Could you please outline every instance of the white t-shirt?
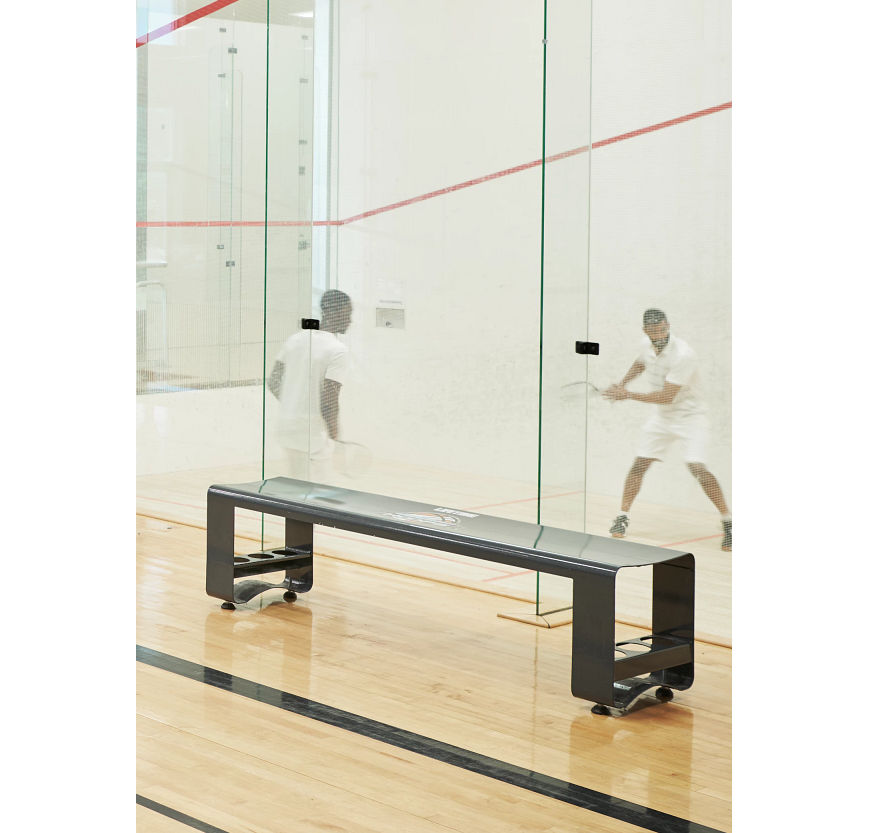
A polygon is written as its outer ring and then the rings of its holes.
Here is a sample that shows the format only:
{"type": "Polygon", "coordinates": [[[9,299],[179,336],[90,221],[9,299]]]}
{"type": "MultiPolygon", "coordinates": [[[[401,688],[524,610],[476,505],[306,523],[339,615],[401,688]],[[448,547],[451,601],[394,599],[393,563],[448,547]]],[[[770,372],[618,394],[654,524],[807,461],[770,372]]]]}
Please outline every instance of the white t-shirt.
{"type": "Polygon", "coordinates": [[[276,438],[284,447],[307,452],[312,456],[323,453],[329,445],[328,430],[320,409],[322,381],[327,378],[344,385],[349,373],[349,360],[348,349],[333,332],[315,330],[303,330],[296,333],[285,342],[275,359],[285,365],[279,400],[279,408],[275,428],[276,438]]]}
{"type": "Polygon", "coordinates": [[[647,338],[637,359],[645,365],[645,373],[654,391],[662,390],[667,382],[681,386],[671,404],[658,404],[658,415],[663,418],[677,418],[690,415],[706,413],[706,406],[700,390],[700,377],[695,351],[684,341],[670,334],[668,343],[659,355],[647,338]]]}

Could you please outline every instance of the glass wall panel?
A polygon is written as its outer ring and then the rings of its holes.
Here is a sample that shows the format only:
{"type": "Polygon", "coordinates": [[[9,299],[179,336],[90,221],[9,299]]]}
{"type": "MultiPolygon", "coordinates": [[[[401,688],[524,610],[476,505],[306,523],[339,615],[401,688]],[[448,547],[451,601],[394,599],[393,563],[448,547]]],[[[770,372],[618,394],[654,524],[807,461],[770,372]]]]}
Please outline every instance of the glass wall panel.
{"type": "MultiPolygon", "coordinates": [[[[321,477],[339,485],[429,502],[433,510],[477,511],[534,521],[537,514],[538,392],[539,388],[543,3],[485,0],[471,4],[450,0],[422,4],[380,0],[373,3],[334,2],[333,131],[339,135],[332,171],[337,174],[330,209],[330,259],[323,286],[346,293],[352,304],[352,325],[335,339],[348,348],[349,366],[340,391],[340,434],[321,477]]],[[[367,561],[534,600],[534,577],[468,559],[416,551],[324,531],[319,546],[339,548],[344,559],[358,553],[367,561]]]]}
{"type": "MultiPolygon", "coordinates": [[[[547,1],[546,90],[543,226],[543,319],[540,472],[540,523],[568,529],[585,531],[586,507],[585,459],[588,421],[596,417],[598,402],[587,383],[594,356],[576,353],[576,342],[595,341],[599,335],[588,331],[588,270],[589,154],[591,119],[591,1],[553,0],[547,1]]],[[[536,614],[547,615],[550,624],[569,621],[572,598],[571,580],[540,573],[536,597],[536,614]]]]}
{"type": "MultiPolygon", "coordinates": [[[[237,0],[223,4],[142,0],[138,5],[137,373],[140,511],[202,524],[208,484],[288,475],[427,502],[435,514],[475,511],[607,535],[617,532],[628,482],[627,538],[694,550],[698,557],[698,630],[718,642],[729,640],[729,554],[721,551],[720,514],[730,509],[729,5],[709,0],[664,0],[648,8],[623,0],[593,5],[591,0],[441,0],[424,4],[387,0],[237,0]],[[643,400],[663,383],[652,371],[658,357],[642,318],[650,309],[664,310],[673,340],[696,374],[684,377],[699,403],[683,454],[671,440],[668,404],[643,400]],[[579,355],[575,344],[599,342],[601,355],[579,355]],[[302,318],[319,319],[320,330],[301,329],[302,318]],[[628,371],[644,355],[643,375],[628,371]]],[[[570,604],[570,587],[562,580],[321,530],[318,550],[523,599],[550,618],[570,604]]],[[[647,624],[648,576],[630,586],[619,618],[647,624]]],[[[280,540],[280,524],[249,515],[238,529],[250,538],[280,540]]]]}
{"type": "MultiPolygon", "coordinates": [[[[204,525],[205,493],[211,483],[259,479],[264,470],[264,367],[268,356],[310,306],[310,254],[301,243],[310,237],[310,164],[312,119],[310,100],[312,3],[289,0],[238,0],[224,5],[153,0],[138,3],[137,310],[138,497],[141,513],[204,525]]],[[[259,516],[240,518],[238,534],[258,539],[261,529],[259,516]]]]}
{"type": "MultiPolygon", "coordinates": [[[[314,146],[314,0],[303,2],[283,3],[280,16],[272,2],[269,55],[267,256],[264,376],[273,379],[277,367],[281,382],[265,389],[264,477],[288,476],[306,479],[313,475],[309,463],[312,435],[319,422],[320,391],[312,379],[312,354],[316,356],[319,333],[301,328],[302,319],[312,317],[312,207],[314,175],[313,158],[322,151],[314,146]]],[[[275,545],[283,542],[283,520],[265,515],[266,534],[275,545]]]]}
{"type": "MultiPolygon", "coordinates": [[[[697,559],[697,631],[713,641],[730,642],[730,552],[722,552],[722,510],[729,510],[730,479],[730,6],[716,1],[643,3],[619,1],[595,5],[592,125],[589,299],[589,334],[601,344],[601,355],[589,360],[589,379],[603,390],[643,369],[613,401],[598,400],[588,414],[586,529],[607,536],[630,503],[626,530],[614,530],[630,539],[694,552],[697,559]],[[643,325],[646,310],[661,310],[668,321],[643,325]],[[676,391],[671,403],[644,400],[664,397],[676,391]]],[[[624,621],[649,622],[650,576],[625,575],[618,617],[624,621]]],[[[658,313],[647,313],[647,322],[660,320],[658,313]]]]}

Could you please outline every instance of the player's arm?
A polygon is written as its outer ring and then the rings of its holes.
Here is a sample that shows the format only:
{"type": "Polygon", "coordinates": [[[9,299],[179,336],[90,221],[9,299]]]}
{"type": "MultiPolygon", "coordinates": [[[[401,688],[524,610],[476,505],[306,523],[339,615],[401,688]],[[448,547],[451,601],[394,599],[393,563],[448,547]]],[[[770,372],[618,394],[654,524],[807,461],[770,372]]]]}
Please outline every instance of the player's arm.
{"type": "Polygon", "coordinates": [[[673,368],[668,372],[662,389],[647,393],[637,393],[624,391],[625,398],[646,403],[664,405],[671,404],[683,385],[688,383],[694,370],[694,353],[681,357],[673,368]]]}
{"type": "Polygon", "coordinates": [[[631,381],[640,375],[645,369],[645,365],[641,360],[637,359],[631,366],[618,386],[624,387],[631,381]]]}
{"type": "Polygon", "coordinates": [[[623,398],[652,404],[670,404],[678,393],[682,386],[669,382],[665,382],[664,389],[647,393],[643,393],[624,391],[625,395],[623,398]]]}
{"type": "Polygon", "coordinates": [[[631,366],[623,378],[619,383],[612,385],[602,393],[606,398],[615,400],[627,398],[627,392],[624,387],[631,381],[641,374],[645,369],[645,364],[638,358],[631,366]]]}
{"type": "Polygon", "coordinates": [[[322,415],[326,424],[330,439],[337,439],[338,433],[339,397],[340,394],[341,384],[331,379],[324,379],[321,385],[320,407],[322,415]]]}
{"type": "Polygon", "coordinates": [[[283,378],[285,370],[285,364],[277,359],[267,382],[267,386],[269,390],[276,398],[280,398],[283,378]]]}

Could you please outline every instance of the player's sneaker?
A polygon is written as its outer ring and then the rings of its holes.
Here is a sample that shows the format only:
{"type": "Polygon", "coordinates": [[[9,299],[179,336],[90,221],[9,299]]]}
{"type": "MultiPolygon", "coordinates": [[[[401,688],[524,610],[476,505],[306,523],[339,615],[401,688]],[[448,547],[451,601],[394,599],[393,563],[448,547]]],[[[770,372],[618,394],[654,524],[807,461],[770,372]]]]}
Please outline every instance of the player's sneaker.
{"type": "Polygon", "coordinates": [[[722,520],[723,534],[721,548],[723,551],[732,552],[732,520],[722,520]]]}
{"type": "Polygon", "coordinates": [[[626,531],[630,520],[626,514],[618,514],[616,517],[609,531],[612,537],[621,538],[625,537],[626,531]]]}

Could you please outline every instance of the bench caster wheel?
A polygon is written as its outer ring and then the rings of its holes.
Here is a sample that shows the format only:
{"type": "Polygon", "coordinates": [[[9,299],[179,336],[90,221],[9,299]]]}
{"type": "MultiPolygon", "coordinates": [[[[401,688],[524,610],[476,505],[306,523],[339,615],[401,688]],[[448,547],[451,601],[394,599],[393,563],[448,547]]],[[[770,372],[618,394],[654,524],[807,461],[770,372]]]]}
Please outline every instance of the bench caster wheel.
{"type": "Polygon", "coordinates": [[[291,590],[287,590],[283,595],[283,599],[288,602],[294,602],[297,598],[297,594],[291,590]]]}
{"type": "Polygon", "coordinates": [[[666,702],[672,700],[674,696],[673,692],[670,688],[666,687],[659,687],[655,692],[655,696],[661,701],[666,702]]]}
{"type": "Polygon", "coordinates": [[[610,715],[610,711],[608,707],[604,705],[600,704],[595,704],[591,709],[592,714],[608,716],[610,715]]]}
{"type": "Polygon", "coordinates": [[[230,602],[225,602],[221,604],[221,609],[228,610],[235,610],[236,608],[234,604],[230,602]]]}

